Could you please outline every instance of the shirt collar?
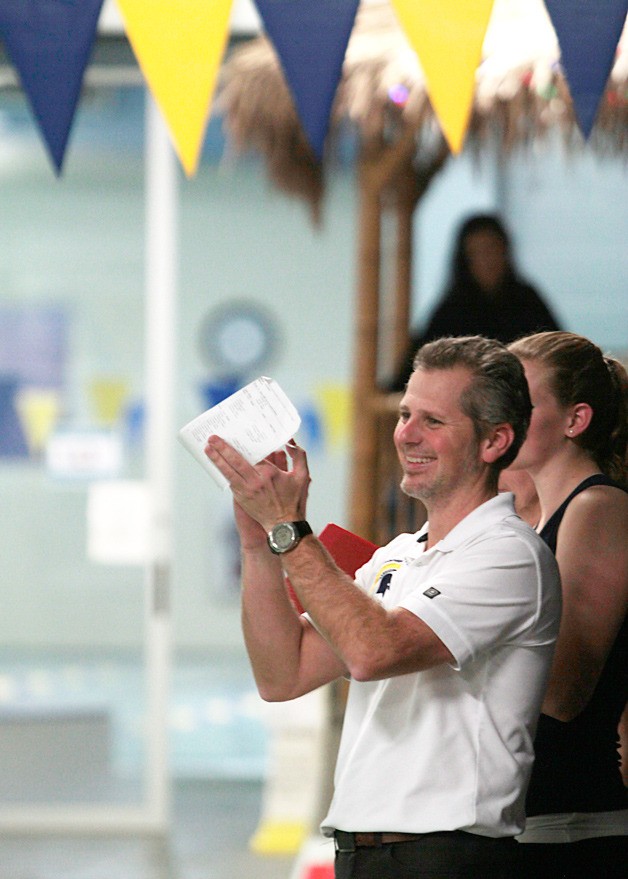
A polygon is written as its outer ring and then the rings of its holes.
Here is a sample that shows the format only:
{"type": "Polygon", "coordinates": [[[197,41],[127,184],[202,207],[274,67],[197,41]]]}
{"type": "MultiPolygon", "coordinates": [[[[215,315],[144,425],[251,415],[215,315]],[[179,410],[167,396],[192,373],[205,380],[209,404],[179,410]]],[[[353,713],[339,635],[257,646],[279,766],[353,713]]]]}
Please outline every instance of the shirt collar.
{"type": "MultiPolygon", "coordinates": [[[[456,549],[470,538],[489,529],[509,515],[515,515],[514,504],[514,495],[510,492],[500,492],[499,494],[477,507],[462,520],[440,541],[432,549],[442,552],[450,552],[456,549]]],[[[427,522],[423,530],[428,530],[430,522],[427,522]]]]}

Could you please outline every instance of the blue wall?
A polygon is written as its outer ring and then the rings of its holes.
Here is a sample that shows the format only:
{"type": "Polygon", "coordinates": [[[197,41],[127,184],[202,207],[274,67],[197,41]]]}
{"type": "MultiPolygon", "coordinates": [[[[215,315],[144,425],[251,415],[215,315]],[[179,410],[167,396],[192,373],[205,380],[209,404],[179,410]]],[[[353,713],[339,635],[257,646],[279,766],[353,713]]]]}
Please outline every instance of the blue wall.
{"type": "Polygon", "coordinates": [[[628,354],[628,168],[625,158],[596,156],[587,148],[567,154],[558,141],[537,144],[533,152],[515,152],[503,165],[489,154],[480,160],[467,154],[449,162],[442,174],[434,181],[418,211],[416,221],[415,248],[414,321],[424,323],[446,283],[453,238],[460,219],[469,213],[483,209],[499,211],[512,233],[514,251],[520,270],[542,291],[565,329],[588,335],[601,346],[622,355],[628,354]]]}

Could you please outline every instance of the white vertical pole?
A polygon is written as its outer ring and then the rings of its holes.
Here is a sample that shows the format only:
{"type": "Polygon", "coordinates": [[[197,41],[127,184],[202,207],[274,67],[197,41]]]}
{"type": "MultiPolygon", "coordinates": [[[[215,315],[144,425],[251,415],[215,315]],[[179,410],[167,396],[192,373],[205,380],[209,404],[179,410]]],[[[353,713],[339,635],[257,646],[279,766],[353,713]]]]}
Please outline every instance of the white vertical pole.
{"type": "Polygon", "coordinates": [[[177,252],[177,163],[165,125],[152,96],[146,91],[146,241],[145,265],[146,277],[146,438],[147,472],[151,510],[150,550],[147,568],[146,597],[147,762],[146,789],[147,806],[157,827],[167,828],[170,815],[170,783],[168,741],[169,694],[171,657],[171,614],[170,601],[173,543],[172,534],[172,481],[174,430],[173,415],[176,336],[177,252]]]}

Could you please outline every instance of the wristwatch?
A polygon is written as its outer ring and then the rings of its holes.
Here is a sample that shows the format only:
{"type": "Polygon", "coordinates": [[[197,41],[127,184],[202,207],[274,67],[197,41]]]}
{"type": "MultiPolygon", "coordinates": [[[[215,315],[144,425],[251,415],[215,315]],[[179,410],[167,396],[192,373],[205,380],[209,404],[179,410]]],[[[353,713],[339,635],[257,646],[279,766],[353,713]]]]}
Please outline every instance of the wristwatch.
{"type": "Polygon", "coordinates": [[[276,554],[283,554],[295,548],[302,538],[313,533],[307,521],[294,521],[276,524],[268,533],[267,539],[270,550],[276,554]]]}

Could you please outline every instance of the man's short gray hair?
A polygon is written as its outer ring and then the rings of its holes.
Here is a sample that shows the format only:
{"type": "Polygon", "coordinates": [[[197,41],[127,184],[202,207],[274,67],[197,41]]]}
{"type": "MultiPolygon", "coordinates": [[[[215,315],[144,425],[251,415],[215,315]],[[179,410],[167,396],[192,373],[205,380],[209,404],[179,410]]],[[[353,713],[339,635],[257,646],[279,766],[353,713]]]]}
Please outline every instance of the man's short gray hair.
{"type": "Polygon", "coordinates": [[[513,427],[514,439],[508,450],[492,465],[496,481],[501,470],[509,466],[515,458],[525,438],[530,422],[532,407],[527,382],[521,361],[499,341],[477,335],[460,337],[444,337],[425,344],[417,351],[413,364],[413,370],[445,370],[460,367],[468,369],[472,375],[472,381],[461,395],[460,404],[463,412],[472,420],[476,435],[480,440],[485,437],[490,426],[507,423],[513,427]]]}

